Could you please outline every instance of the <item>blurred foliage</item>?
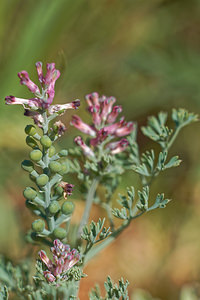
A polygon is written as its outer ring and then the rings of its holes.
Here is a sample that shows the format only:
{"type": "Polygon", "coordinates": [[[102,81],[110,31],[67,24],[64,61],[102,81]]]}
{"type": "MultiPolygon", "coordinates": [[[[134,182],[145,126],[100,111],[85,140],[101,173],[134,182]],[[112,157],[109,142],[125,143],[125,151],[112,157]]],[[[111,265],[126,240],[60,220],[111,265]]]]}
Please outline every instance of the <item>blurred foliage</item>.
{"type": "MultiPolygon", "coordinates": [[[[27,213],[21,191],[28,181],[20,168],[20,163],[27,155],[24,139],[23,126],[29,122],[27,118],[22,116],[22,108],[4,106],[3,98],[10,94],[20,97],[31,97],[19,84],[17,73],[24,69],[30,72],[31,78],[36,79],[36,72],[32,73],[32,65],[39,60],[46,62],[55,61],[62,74],[56,86],[57,93],[55,102],[60,103],[68,102],[79,97],[82,101],[82,107],[79,112],[85,117],[83,95],[96,90],[101,94],[116,96],[123,105],[126,118],[136,120],[142,125],[146,124],[146,117],[162,110],[170,111],[172,107],[184,107],[190,111],[199,112],[200,100],[200,41],[199,36],[200,26],[200,2],[196,0],[103,0],[99,1],[85,0],[72,1],[68,0],[1,0],[0,5],[0,86],[1,92],[0,113],[0,192],[0,226],[1,252],[14,259],[27,255],[28,249],[24,245],[19,231],[25,232],[30,222],[30,217],[27,213]]],[[[163,299],[178,299],[179,291],[184,283],[200,279],[200,262],[199,258],[200,244],[199,236],[200,218],[200,203],[199,199],[200,189],[200,161],[199,156],[200,148],[198,134],[199,123],[184,130],[171,152],[180,153],[180,157],[183,161],[181,167],[165,173],[153,186],[155,191],[166,190],[166,197],[174,199],[166,210],[154,213],[139,220],[121,236],[117,242],[109,247],[100,258],[94,260],[86,270],[88,277],[81,286],[81,299],[87,299],[89,288],[98,282],[102,285],[109,269],[112,278],[116,279],[122,276],[130,281],[130,292],[138,287],[149,290],[155,297],[163,299]]],[[[72,145],[72,137],[76,130],[71,128],[62,142],[62,146],[67,147],[72,145]]],[[[131,185],[135,178],[128,173],[123,182],[124,186],[131,185]]],[[[139,133],[143,153],[147,146],[147,139],[139,133]]],[[[72,113],[63,119],[68,125],[72,113]]],[[[74,196],[78,198],[79,192],[76,185],[74,196]]],[[[98,213],[94,209],[94,216],[98,213]]]]}

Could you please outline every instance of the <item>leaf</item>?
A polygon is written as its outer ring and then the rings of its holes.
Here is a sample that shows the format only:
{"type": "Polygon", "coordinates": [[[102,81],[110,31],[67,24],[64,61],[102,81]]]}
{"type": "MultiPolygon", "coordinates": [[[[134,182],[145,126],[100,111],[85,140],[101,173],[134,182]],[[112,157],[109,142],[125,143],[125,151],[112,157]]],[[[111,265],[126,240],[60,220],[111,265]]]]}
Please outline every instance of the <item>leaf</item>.
{"type": "Polygon", "coordinates": [[[178,127],[180,126],[182,127],[187,125],[193,122],[199,121],[198,120],[198,115],[193,114],[195,113],[190,113],[186,110],[181,108],[177,109],[173,109],[172,112],[172,119],[175,123],[177,128],[178,127]]]}
{"type": "Polygon", "coordinates": [[[178,156],[173,156],[175,157],[172,157],[166,165],[165,165],[163,169],[172,168],[170,167],[175,167],[179,166],[182,161],[183,160],[180,160],[178,156]]]}
{"type": "Polygon", "coordinates": [[[156,198],[155,203],[147,210],[149,211],[153,210],[157,208],[165,208],[166,206],[170,201],[169,199],[164,199],[164,194],[158,194],[156,198]]]}
{"type": "Polygon", "coordinates": [[[147,186],[145,187],[143,187],[142,191],[138,191],[139,201],[137,205],[137,208],[142,211],[147,211],[148,209],[149,192],[149,187],[147,186]]]}

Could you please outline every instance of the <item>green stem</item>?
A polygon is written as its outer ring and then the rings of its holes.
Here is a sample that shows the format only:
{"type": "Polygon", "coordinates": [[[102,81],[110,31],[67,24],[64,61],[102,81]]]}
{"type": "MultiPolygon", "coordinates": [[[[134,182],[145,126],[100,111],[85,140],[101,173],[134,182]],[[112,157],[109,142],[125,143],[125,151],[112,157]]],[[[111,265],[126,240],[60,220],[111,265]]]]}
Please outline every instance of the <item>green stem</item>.
{"type": "Polygon", "coordinates": [[[88,261],[89,261],[101,251],[108,246],[124,231],[130,224],[132,220],[137,218],[144,214],[144,212],[142,212],[137,215],[134,216],[126,221],[116,230],[106,239],[95,247],[90,250],[89,253],[87,253],[84,259],[84,264],[88,263],[88,261]]]}
{"type": "Polygon", "coordinates": [[[77,239],[80,239],[82,232],[83,227],[88,223],[88,219],[89,219],[90,212],[94,198],[94,197],[99,180],[97,178],[93,179],[93,180],[87,195],[85,209],[80,223],[77,235],[77,239]]]}
{"type": "MultiPolygon", "coordinates": [[[[48,207],[50,203],[51,193],[51,186],[49,182],[45,185],[44,189],[44,193],[46,208],[48,207]]],[[[44,119],[43,126],[43,133],[44,135],[48,135],[48,129],[49,121],[47,116],[47,112],[45,111],[42,116],[43,116],[43,121],[44,119]]],[[[55,226],[55,221],[53,216],[49,216],[47,213],[47,218],[46,216],[48,228],[50,231],[51,232],[54,230],[55,226]]],[[[45,149],[45,147],[43,147],[43,159],[42,159],[44,163],[45,168],[48,168],[49,163],[50,159],[48,154],[48,150],[45,149]]]]}
{"type": "Polygon", "coordinates": [[[175,130],[175,131],[171,139],[166,147],[167,150],[169,150],[169,149],[172,145],[174,142],[182,127],[183,126],[178,126],[175,130]]]}

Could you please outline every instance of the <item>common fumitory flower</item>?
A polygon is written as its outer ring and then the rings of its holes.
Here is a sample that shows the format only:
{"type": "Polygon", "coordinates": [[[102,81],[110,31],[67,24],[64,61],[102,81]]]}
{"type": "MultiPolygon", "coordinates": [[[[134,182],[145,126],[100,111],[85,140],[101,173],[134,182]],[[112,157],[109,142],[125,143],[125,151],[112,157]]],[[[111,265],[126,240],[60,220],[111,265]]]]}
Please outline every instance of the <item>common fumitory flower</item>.
{"type": "Polygon", "coordinates": [[[134,122],[126,122],[123,117],[117,121],[118,116],[122,111],[122,107],[117,105],[113,106],[116,101],[115,97],[108,97],[104,96],[100,97],[97,92],[90,94],[86,95],[86,101],[88,105],[88,112],[91,114],[93,123],[89,125],[83,122],[80,117],[74,115],[72,118],[71,125],[72,125],[82,132],[90,136],[89,143],[90,144],[86,145],[80,136],[75,138],[75,143],[80,146],[82,150],[85,155],[91,158],[95,156],[95,148],[100,144],[104,143],[106,149],[113,155],[121,152],[125,150],[128,145],[128,141],[124,138],[119,141],[115,139],[126,136],[130,134],[134,129],[134,122]],[[115,141],[109,144],[105,145],[108,141],[110,142],[113,138],[115,141]]]}
{"type": "Polygon", "coordinates": [[[58,136],[60,137],[64,134],[67,129],[65,125],[59,120],[60,121],[55,122],[53,126],[54,127],[56,132],[57,132],[58,136]]]}
{"type": "Polygon", "coordinates": [[[80,136],[77,136],[74,140],[77,145],[80,146],[83,151],[83,153],[86,155],[84,156],[91,157],[95,157],[95,155],[91,148],[89,147],[85,144],[80,136]]]}
{"type": "Polygon", "coordinates": [[[37,117],[37,114],[40,115],[46,110],[49,115],[56,114],[63,114],[68,109],[77,109],[80,105],[80,100],[76,100],[70,103],[57,105],[51,105],[53,101],[55,93],[55,83],[57,79],[58,79],[60,75],[60,71],[55,69],[55,63],[47,63],[46,67],[47,71],[45,76],[43,75],[42,64],[41,62],[36,62],[36,68],[37,72],[39,81],[41,86],[41,90],[33,81],[31,81],[27,72],[26,71],[22,71],[17,74],[20,79],[20,83],[27,86],[29,90],[33,93],[35,97],[29,99],[25,99],[19,98],[12,96],[7,96],[5,99],[7,105],[14,104],[18,104],[22,105],[25,109],[25,116],[31,116],[34,120],[37,125],[41,125],[41,117],[37,117]],[[27,113],[27,111],[35,112],[33,113],[27,113]],[[40,119],[38,123],[37,119],[40,119]]]}
{"type": "Polygon", "coordinates": [[[129,143],[128,143],[127,139],[121,139],[120,141],[109,143],[107,146],[108,149],[110,150],[111,154],[116,154],[121,152],[127,148],[129,143]]]}
{"type": "Polygon", "coordinates": [[[66,200],[67,198],[67,196],[71,196],[72,194],[74,185],[63,181],[62,180],[59,184],[59,186],[63,188],[64,189],[64,193],[63,195],[66,200]]]}
{"type": "Polygon", "coordinates": [[[53,241],[54,246],[50,248],[53,255],[53,261],[49,259],[45,252],[42,249],[39,253],[39,256],[43,263],[46,265],[47,269],[43,273],[46,279],[49,283],[54,282],[56,282],[58,279],[62,281],[63,280],[67,280],[67,271],[72,268],[75,264],[77,264],[80,259],[80,255],[76,249],[71,250],[69,245],[64,244],[59,240],[57,239],[53,241]]]}

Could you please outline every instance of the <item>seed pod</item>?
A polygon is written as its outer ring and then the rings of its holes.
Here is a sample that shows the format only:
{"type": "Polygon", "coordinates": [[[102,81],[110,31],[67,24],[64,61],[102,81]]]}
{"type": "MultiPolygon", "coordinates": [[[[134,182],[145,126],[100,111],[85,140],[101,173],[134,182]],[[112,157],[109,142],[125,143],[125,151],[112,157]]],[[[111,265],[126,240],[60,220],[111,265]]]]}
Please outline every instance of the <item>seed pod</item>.
{"type": "Polygon", "coordinates": [[[32,162],[29,160],[25,160],[21,163],[21,167],[26,171],[30,173],[31,172],[34,170],[34,166],[32,162]]]}
{"type": "Polygon", "coordinates": [[[41,145],[42,145],[46,148],[50,148],[52,144],[52,142],[50,138],[46,135],[45,135],[41,137],[40,141],[41,145]]]}
{"type": "Polygon", "coordinates": [[[60,210],[60,206],[58,202],[56,201],[52,201],[49,206],[48,209],[51,214],[55,214],[60,210]]]}
{"type": "Polygon", "coordinates": [[[29,187],[27,187],[27,189],[26,187],[23,193],[23,194],[25,198],[30,200],[34,200],[37,195],[37,193],[33,188],[29,187]]]}
{"type": "Polygon", "coordinates": [[[54,237],[58,239],[62,239],[61,240],[65,238],[67,234],[66,230],[62,228],[58,227],[60,228],[55,228],[53,232],[54,237]]]}
{"type": "Polygon", "coordinates": [[[62,205],[61,209],[63,214],[68,215],[73,213],[74,209],[74,203],[70,201],[65,201],[62,205]]]}
{"type": "Polygon", "coordinates": [[[51,172],[58,173],[60,170],[61,172],[62,166],[59,162],[53,161],[51,163],[50,161],[49,167],[51,171],[51,172]]]}
{"type": "Polygon", "coordinates": [[[52,145],[49,149],[49,157],[53,157],[51,156],[55,155],[56,151],[55,147],[53,146],[52,145]]]}
{"type": "Polygon", "coordinates": [[[25,133],[28,135],[33,136],[37,133],[36,129],[34,125],[27,125],[25,128],[25,133]]]}
{"type": "Polygon", "coordinates": [[[31,136],[27,136],[26,139],[26,144],[32,148],[38,147],[38,145],[34,138],[31,136]]]}
{"type": "Polygon", "coordinates": [[[36,179],[36,181],[39,186],[43,186],[46,185],[49,180],[49,178],[46,174],[43,174],[39,175],[36,179]]]}
{"type": "Polygon", "coordinates": [[[39,150],[35,150],[31,151],[29,155],[31,160],[36,161],[36,162],[41,160],[42,156],[42,152],[39,150]]]}
{"type": "Polygon", "coordinates": [[[33,231],[38,232],[36,233],[40,233],[44,230],[45,226],[45,222],[43,220],[39,219],[35,220],[32,224],[32,227],[33,231]]]}
{"type": "Polygon", "coordinates": [[[68,151],[64,149],[60,151],[59,154],[59,155],[64,157],[68,155],[68,151]]]}

